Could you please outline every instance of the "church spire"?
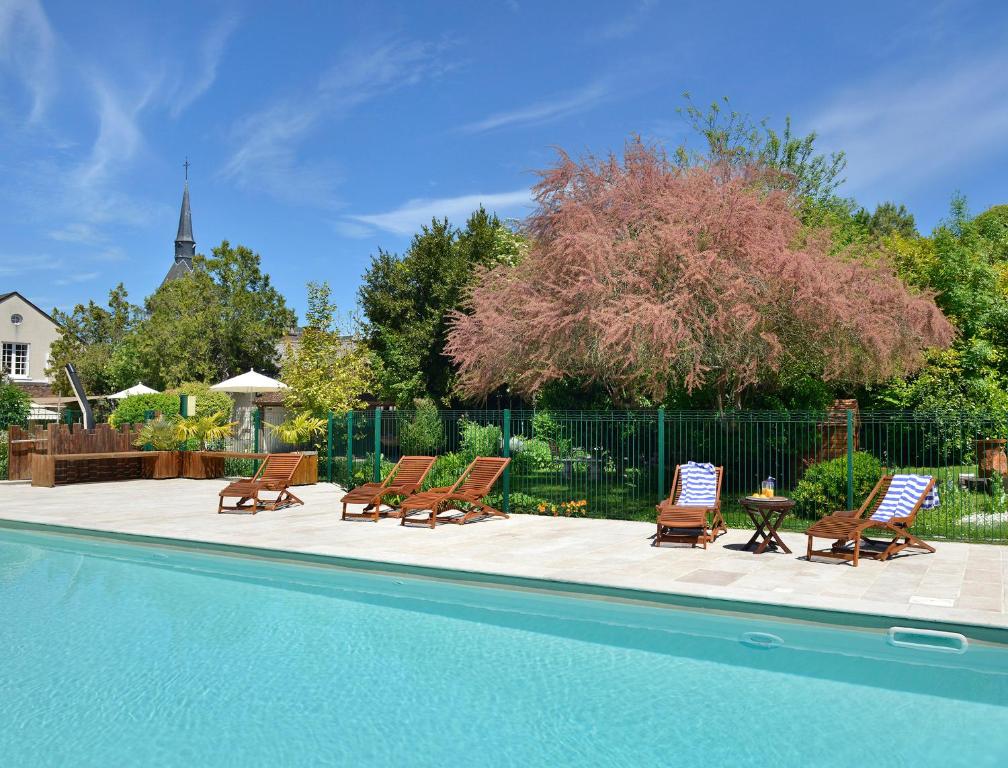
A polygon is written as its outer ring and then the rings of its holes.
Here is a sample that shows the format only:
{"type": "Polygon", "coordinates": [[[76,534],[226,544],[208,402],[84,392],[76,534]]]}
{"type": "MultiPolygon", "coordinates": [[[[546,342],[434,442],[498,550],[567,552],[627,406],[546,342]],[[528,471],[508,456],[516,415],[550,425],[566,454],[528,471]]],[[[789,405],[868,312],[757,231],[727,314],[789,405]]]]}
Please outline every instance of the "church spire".
{"type": "Polygon", "coordinates": [[[186,261],[190,267],[195,253],[195,242],[193,237],[188,182],[188,169],[189,163],[187,159],[185,163],[186,179],[183,194],[177,236],[175,240],[175,262],[186,261]]]}

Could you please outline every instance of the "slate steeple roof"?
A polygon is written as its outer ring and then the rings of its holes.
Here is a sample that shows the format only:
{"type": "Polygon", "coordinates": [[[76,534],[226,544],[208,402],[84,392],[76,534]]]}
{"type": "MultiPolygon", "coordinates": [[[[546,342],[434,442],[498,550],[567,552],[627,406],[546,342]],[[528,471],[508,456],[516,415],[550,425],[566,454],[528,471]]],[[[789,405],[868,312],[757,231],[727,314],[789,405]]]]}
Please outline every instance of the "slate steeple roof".
{"type": "MultiPolygon", "coordinates": [[[[174,244],[174,262],[164,279],[161,285],[181,278],[193,270],[192,261],[195,254],[195,241],[193,237],[188,182],[186,178],[183,194],[177,235],[174,244]]],[[[188,160],[186,164],[188,170],[188,160]]]]}

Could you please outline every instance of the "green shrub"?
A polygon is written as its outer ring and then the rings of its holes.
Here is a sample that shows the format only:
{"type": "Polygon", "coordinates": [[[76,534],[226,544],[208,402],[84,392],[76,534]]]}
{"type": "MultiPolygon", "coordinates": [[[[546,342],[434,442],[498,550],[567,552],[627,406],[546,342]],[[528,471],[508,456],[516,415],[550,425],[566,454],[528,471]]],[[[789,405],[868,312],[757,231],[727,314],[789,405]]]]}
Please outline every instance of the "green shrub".
{"type": "Polygon", "coordinates": [[[438,456],[430,472],[425,479],[423,488],[450,486],[455,483],[471,460],[463,454],[458,452],[451,452],[438,456]]]}
{"type": "Polygon", "coordinates": [[[444,427],[439,410],[433,401],[425,398],[415,400],[415,411],[411,420],[402,424],[400,434],[400,445],[403,453],[409,455],[436,455],[443,446],[445,439],[444,427]]]}
{"type": "Polygon", "coordinates": [[[561,436],[561,427],[550,412],[546,410],[539,410],[535,412],[532,421],[532,433],[534,438],[547,442],[551,440],[558,441],[561,436]]]}
{"type": "MultiPolygon", "coordinates": [[[[353,488],[373,481],[374,453],[368,453],[362,458],[355,458],[353,462],[353,488]]],[[[332,460],[333,474],[333,482],[345,487],[347,474],[345,456],[338,457],[334,456],[332,460]]],[[[396,464],[383,456],[380,460],[380,469],[381,477],[385,478],[392,470],[396,464]]],[[[319,476],[320,480],[327,475],[324,459],[319,466],[319,476]]]]}
{"type": "Polygon", "coordinates": [[[478,456],[499,456],[502,443],[502,429],[496,425],[490,424],[483,425],[463,418],[459,422],[461,445],[461,452],[471,460],[478,456]]]}
{"type": "MultiPolygon", "coordinates": [[[[551,502],[545,498],[521,492],[512,491],[509,495],[510,512],[524,514],[548,514],[539,510],[540,506],[549,507],[551,502]]],[[[503,510],[503,495],[501,491],[496,491],[486,496],[486,503],[497,509],[503,510]]]]}
{"type": "Polygon", "coordinates": [[[534,438],[532,439],[523,439],[516,444],[512,443],[512,468],[516,471],[550,470],[553,466],[552,454],[548,442],[544,439],[534,438]]]}
{"type": "Polygon", "coordinates": [[[223,413],[225,417],[230,417],[234,408],[234,400],[228,393],[211,390],[209,384],[198,382],[185,382],[174,388],[165,391],[166,395],[179,395],[183,394],[195,397],[196,405],[195,417],[200,418],[213,415],[217,413],[223,413]]]}
{"type": "Polygon", "coordinates": [[[0,430],[5,430],[11,425],[24,425],[27,421],[30,411],[31,398],[28,394],[4,378],[0,378],[0,430]]]}
{"type": "Polygon", "coordinates": [[[8,445],[7,441],[8,437],[6,431],[0,431],[0,480],[5,480],[8,476],[8,445]]]}
{"type": "MultiPolygon", "coordinates": [[[[838,458],[814,464],[809,467],[793,492],[799,513],[806,516],[815,517],[838,510],[844,510],[847,505],[847,457],[838,458]]],[[[854,452],[853,459],[854,498],[855,508],[863,501],[882,475],[882,466],[874,456],[865,452],[854,452]]]]}
{"type": "Polygon", "coordinates": [[[165,418],[172,419],[179,416],[180,408],[180,401],[178,395],[162,393],[129,396],[121,400],[109,418],[109,423],[116,427],[122,424],[134,424],[144,422],[146,411],[160,412],[165,418]]]}

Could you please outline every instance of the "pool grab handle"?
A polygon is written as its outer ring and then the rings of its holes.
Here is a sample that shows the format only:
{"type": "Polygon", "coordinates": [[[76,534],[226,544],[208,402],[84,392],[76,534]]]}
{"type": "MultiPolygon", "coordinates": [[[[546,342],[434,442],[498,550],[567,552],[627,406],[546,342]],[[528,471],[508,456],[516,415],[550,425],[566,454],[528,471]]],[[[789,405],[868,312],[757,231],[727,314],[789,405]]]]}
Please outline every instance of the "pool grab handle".
{"type": "Polygon", "coordinates": [[[889,628],[887,635],[887,642],[894,647],[961,654],[966,652],[969,643],[967,638],[960,633],[937,630],[902,627],[889,628]]]}

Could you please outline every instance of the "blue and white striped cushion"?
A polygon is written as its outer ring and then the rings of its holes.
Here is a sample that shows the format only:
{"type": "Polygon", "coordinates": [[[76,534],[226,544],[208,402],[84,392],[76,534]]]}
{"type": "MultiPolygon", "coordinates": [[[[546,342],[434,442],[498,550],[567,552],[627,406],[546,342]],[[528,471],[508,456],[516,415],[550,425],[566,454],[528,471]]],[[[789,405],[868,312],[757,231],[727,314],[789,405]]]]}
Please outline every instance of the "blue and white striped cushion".
{"type": "Polygon", "coordinates": [[[676,504],[680,506],[700,506],[711,507],[716,503],[717,487],[716,471],[713,465],[709,463],[697,463],[691,461],[681,466],[680,471],[682,479],[682,490],[676,504]]]}
{"type": "MultiPolygon", "coordinates": [[[[887,522],[895,518],[900,518],[909,516],[932,478],[928,476],[904,474],[896,474],[893,479],[881,503],[870,519],[881,522],[887,522]]],[[[933,508],[938,506],[939,500],[936,489],[932,488],[925,499],[922,508],[933,508]]]]}

